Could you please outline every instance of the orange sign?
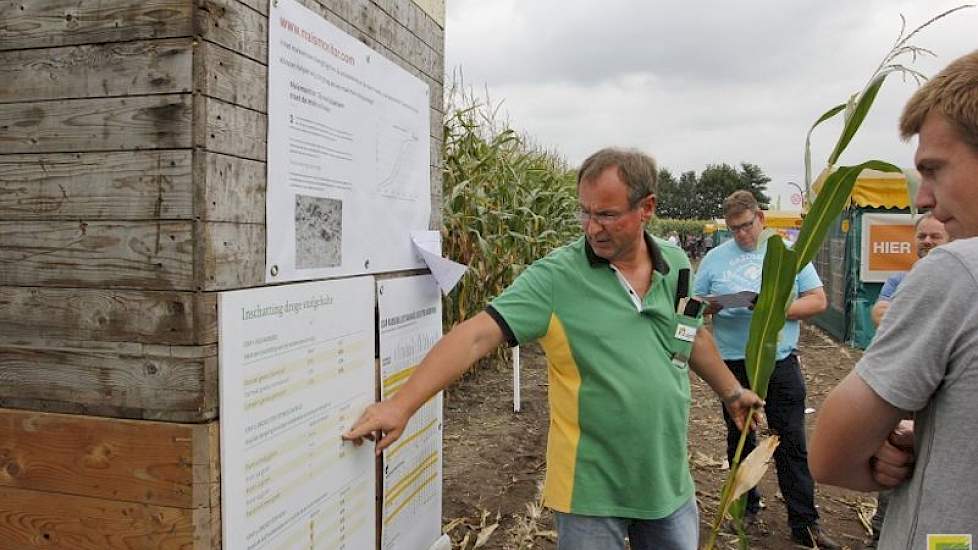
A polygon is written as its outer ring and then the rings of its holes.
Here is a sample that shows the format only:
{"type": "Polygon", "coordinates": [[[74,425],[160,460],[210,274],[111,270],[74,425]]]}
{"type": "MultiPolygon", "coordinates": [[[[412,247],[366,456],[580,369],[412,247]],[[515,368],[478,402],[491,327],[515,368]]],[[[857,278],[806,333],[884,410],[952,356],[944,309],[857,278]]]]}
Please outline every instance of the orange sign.
{"type": "Polygon", "coordinates": [[[873,271],[906,271],[910,269],[917,258],[915,247],[914,230],[913,225],[905,224],[894,225],[886,224],[871,224],[869,228],[869,239],[865,250],[868,254],[868,268],[873,271]]]}

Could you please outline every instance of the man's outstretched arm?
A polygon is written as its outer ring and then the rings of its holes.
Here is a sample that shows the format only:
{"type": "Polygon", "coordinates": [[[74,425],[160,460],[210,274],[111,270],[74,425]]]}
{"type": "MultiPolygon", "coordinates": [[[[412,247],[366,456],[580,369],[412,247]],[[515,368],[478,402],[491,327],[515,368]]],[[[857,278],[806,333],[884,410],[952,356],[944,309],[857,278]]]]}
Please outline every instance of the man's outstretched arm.
{"type": "Polygon", "coordinates": [[[400,390],[389,398],[369,406],[349,430],[341,435],[343,439],[360,444],[364,438],[372,439],[380,435],[376,450],[377,454],[398,439],[411,416],[419,408],[433,396],[456,380],[476,362],[504,342],[504,333],[495,320],[486,312],[482,312],[458,325],[436,343],[400,390]]]}

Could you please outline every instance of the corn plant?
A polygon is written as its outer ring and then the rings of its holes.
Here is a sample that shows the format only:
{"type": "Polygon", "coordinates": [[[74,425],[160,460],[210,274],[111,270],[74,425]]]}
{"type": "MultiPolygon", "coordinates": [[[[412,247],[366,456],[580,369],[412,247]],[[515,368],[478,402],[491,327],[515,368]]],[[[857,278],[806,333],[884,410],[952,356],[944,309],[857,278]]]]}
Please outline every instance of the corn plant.
{"type": "Polygon", "coordinates": [[[653,217],[648,224],[648,229],[655,235],[665,238],[671,232],[675,232],[681,236],[703,236],[706,232],[706,226],[713,223],[713,220],[674,219],[653,217]]]}
{"type": "MultiPolygon", "coordinates": [[[[885,172],[902,172],[896,165],[874,159],[849,167],[835,165],[865,119],[886,77],[896,72],[919,82],[925,78],[921,73],[899,62],[899,58],[909,56],[914,61],[919,54],[934,55],[930,51],[908,43],[919,31],[947,15],[971,5],[964,5],[939,14],[907,34],[904,18],[897,40],[861,91],[852,95],[848,101],[830,109],[817,119],[807,135],[805,149],[806,191],[811,185],[811,136],[816,126],[844,112],[843,128],[828,159],[823,184],[804,219],[799,235],[793,247],[787,246],[781,238],[772,232],[765,233],[766,251],[762,268],[762,283],[750,325],[745,362],[751,389],[763,399],[766,395],[768,383],[774,368],[778,336],[786,320],[786,312],[791,303],[794,278],[815,256],[829,228],[848,203],[855,182],[864,169],[873,169],[885,172]]],[[[741,456],[754,412],[750,412],[741,435],[726,481],[721,491],[720,502],[705,549],[712,549],[727,513],[731,511],[736,523],[742,519],[744,511],[743,500],[734,505],[734,501],[741,491],[733,491],[741,462],[741,456]]],[[[745,536],[741,530],[738,534],[742,546],[746,544],[745,536]]]]}
{"type": "Polygon", "coordinates": [[[469,265],[469,270],[454,291],[445,299],[444,320],[449,327],[482,310],[490,299],[505,289],[527,265],[579,234],[580,227],[576,217],[577,204],[574,174],[557,155],[532,144],[499,120],[490,100],[478,100],[457,85],[449,93],[450,103],[444,123],[443,248],[447,256],[469,265]]]}

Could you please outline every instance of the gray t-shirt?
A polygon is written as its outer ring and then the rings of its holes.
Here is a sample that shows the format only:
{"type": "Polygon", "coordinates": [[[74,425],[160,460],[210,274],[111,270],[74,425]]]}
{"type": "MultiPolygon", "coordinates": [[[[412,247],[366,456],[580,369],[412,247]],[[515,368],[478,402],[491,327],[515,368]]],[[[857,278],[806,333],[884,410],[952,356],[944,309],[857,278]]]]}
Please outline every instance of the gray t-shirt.
{"type": "Polygon", "coordinates": [[[974,304],[978,293],[978,238],[954,241],[935,249],[917,264],[902,283],[873,343],[856,367],[857,374],[882,398],[897,408],[914,412],[916,463],[912,478],[895,490],[886,515],[880,549],[926,549],[927,534],[970,534],[978,543],[978,307],[974,304]]]}

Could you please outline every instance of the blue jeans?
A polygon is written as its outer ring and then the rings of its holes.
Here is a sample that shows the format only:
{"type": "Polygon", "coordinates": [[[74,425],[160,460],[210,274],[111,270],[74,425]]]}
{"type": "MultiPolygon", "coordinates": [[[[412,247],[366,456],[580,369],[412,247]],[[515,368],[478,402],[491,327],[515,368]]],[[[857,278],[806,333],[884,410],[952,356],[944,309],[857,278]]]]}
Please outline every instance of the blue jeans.
{"type": "Polygon", "coordinates": [[[555,519],[558,535],[558,550],[624,550],[626,534],[632,550],[696,550],[698,545],[699,527],[699,520],[695,496],[676,511],[664,518],[652,520],[588,516],[555,512],[555,519]]]}

